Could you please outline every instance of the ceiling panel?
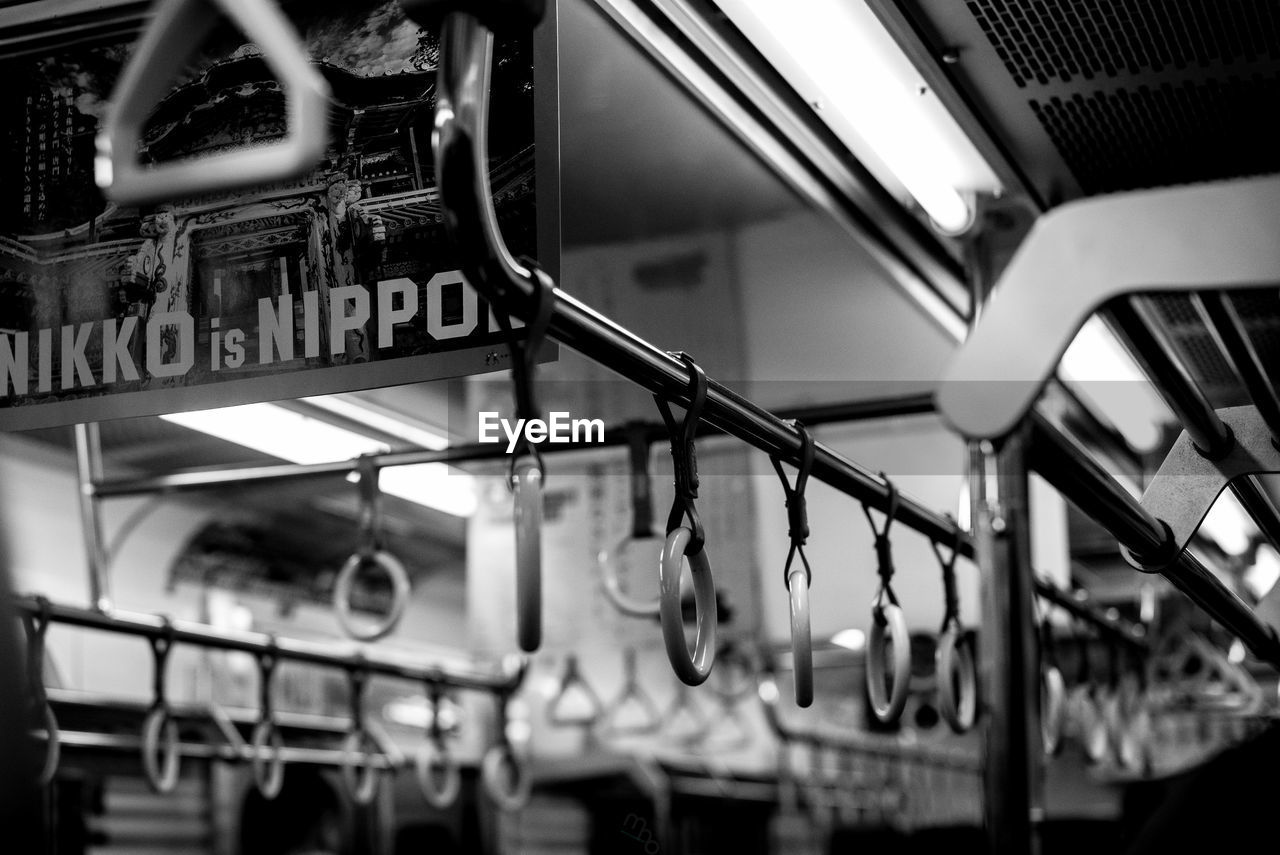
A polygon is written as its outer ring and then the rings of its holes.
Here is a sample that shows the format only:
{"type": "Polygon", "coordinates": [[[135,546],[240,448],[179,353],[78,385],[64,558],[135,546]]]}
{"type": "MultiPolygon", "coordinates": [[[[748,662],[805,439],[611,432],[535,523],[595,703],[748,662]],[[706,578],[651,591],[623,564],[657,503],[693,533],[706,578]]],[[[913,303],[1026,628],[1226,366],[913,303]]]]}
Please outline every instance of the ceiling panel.
{"type": "Polygon", "coordinates": [[[1280,149],[1273,144],[1271,109],[1280,93],[1280,7],[1268,0],[1186,0],[1176,3],[1136,0],[1044,2],[1037,0],[897,0],[938,55],[954,50],[957,61],[943,66],[1031,182],[1040,199],[1050,205],[1079,196],[1280,171],[1280,149]]]}

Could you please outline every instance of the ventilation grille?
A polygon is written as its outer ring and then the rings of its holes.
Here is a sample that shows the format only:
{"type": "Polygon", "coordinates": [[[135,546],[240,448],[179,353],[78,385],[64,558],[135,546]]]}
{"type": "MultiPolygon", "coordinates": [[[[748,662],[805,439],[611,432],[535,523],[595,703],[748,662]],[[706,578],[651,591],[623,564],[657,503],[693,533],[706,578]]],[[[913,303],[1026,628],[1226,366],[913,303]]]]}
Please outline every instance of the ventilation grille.
{"type": "MultiPolygon", "coordinates": [[[[1162,323],[1162,329],[1174,346],[1182,363],[1187,366],[1197,384],[1218,407],[1239,405],[1249,403],[1249,399],[1229,361],[1206,326],[1187,295],[1162,295],[1153,298],[1152,302],[1162,323]]],[[[1264,366],[1280,366],[1280,296],[1275,289],[1234,292],[1231,297],[1234,307],[1244,320],[1247,333],[1264,366]]],[[[1279,375],[1273,368],[1270,372],[1273,380],[1279,375]]]]}
{"type": "Polygon", "coordinates": [[[966,0],[968,6],[1019,87],[1034,81],[1044,86],[1054,79],[1067,83],[1079,78],[1113,77],[1121,73],[1159,72],[1280,58],[1280,4],[1267,0],[1127,0],[1120,2],[1043,0],[966,0]]]}
{"type": "Polygon", "coordinates": [[[1280,77],[1215,80],[1096,92],[1030,101],[1030,106],[1086,194],[1267,173],[1280,168],[1280,149],[1274,136],[1274,111],[1280,111],[1280,77]]]}
{"type": "MultiPolygon", "coordinates": [[[[985,63],[1005,70],[1014,85],[990,91],[1005,122],[1021,140],[1038,138],[1026,152],[1040,159],[1056,148],[1062,162],[1049,167],[1065,181],[1068,172],[1084,195],[1280,172],[1280,146],[1276,146],[1272,117],[1280,107],[1280,1],[1260,0],[966,0],[961,8],[973,39],[976,24],[990,45],[985,63]],[[1040,144],[1042,129],[1052,147],[1040,144]]],[[[1046,196],[1061,198],[1063,193],[1052,189],[1046,196]]]]}

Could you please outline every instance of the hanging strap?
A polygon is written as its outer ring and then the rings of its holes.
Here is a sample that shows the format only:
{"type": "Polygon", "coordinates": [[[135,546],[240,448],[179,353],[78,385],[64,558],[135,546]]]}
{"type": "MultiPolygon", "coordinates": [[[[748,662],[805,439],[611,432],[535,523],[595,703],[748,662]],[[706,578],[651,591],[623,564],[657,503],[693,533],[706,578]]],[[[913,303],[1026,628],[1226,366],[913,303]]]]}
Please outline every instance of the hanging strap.
{"type": "Polygon", "coordinates": [[[632,422],[625,426],[629,451],[632,520],[631,537],[637,540],[649,539],[653,537],[653,511],[652,480],[649,465],[650,444],[646,426],[640,422],[632,422]]]}
{"type": "MultiPolygon", "coordinates": [[[[532,319],[524,328],[524,336],[517,338],[508,315],[494,307],[494,315],[508,343],[512,363],[511,372],[515,398],[516,418],[529,420],[539,416],[533,385],[538,353],[545,338],[554,310],[554,284],[548,275],[529,259],[521,259],[531,272],[530,280],[534,286],[532,319]]],[[[542,470],[542,462],[536,446],[529,443],[522,434],[512,455],[512,466],[516,458],[526,455],[534,456],[542,470]]]]}
{"type": "Polygon", "coordinates": [[[705,373],[689,354],[681,352],[671,354],[686,364],[690,374],[688,393],[690,401],[682,423],[675,419],[667,401],[658,394],[654,397],[670,436],[674,473],[675,497],[667,520],[666,531],[668,535],[679,528],[684,518],[688,519],[692,536],[685,554],[691,557],[701,552],[705,544],[705,532],[695,505],[699,487],[695,442],[699,419],[707,397],[708,381],[705,373]]]}
{"type": "Polygon", "coordinates": [[[365,729],[364,695],[369,675],[361,663],[350,668],[349,675],[350,695],[349,699],[351,724],[350,733],[362,733],[365,729]]]}
{"type": "Polygon", "coordinates": [[[808,520],[806,490],[815,455],[815,445],[811,432],[800,422],[794,419],[790,424],[799,432],[801,440],[800,458],[794,488],[789,482],[784,471],[780,457],[772,457],[771,461],[783,488],[788,518],[788,533],[790,545],[784,569],[784,582],[790,590],[790,574],[794,557],[799,554],[805,572],[806,584],[811,585],[811,569],[804,550],[810,532],[808,520]]]}
{"type": "Polygon", "coordinates": [[[150,639],[154,662],[153,673],[153,708],[167,708],[166,683],[167,661],[173,645],[174,631],[171,621],[166,616],[161,634],[150,639]]]}
{"type": "Polygon", "coordinates": [[[260,711],[260,721],[273,721],[273,713],[272,690],[274,675],[278,662],[278,656],[276,648],[276,639],[273,633],[270,637],[268,644],[268,650],[259,654],[258,661],[260,676],[260,683],[259,687],[260,699],[259,707],[260,711]]]}
{"type": "Polygon", "coordinates": [[[932,542],[931,546],[941,567],[944,595],[944,614],[942,626],[944,630],[952,623],[959,624],[959,604],[958,591],[954,569],[959,555],[962,534],[958,526],[951,519],[954,530],[949,555],[944,557],[942,550],[937,542],[932,542]]]}
{"type": "Polygon", "coordinates": [[[370,559],[382,548],[379,536],[381,495],[379,485],[379,470],[372,456],[365,455],[358,458],[356,464],[360,500],[358,544],[357,553],[363,558],[370,559]]]}
{"type": "Polygon", "coordinates": [[[516,688],[497,688],[491,692],[495,707],[496,719],[494,738],[494,745],[508,751],[513,750],[507,731],[510,718],[509,706],[516,688]]]}
{"type": "Polygon", "coordinates": [[[576,655],[571,653],[566,656],[558,691],[548,704],[547,709],[548,719],[551,724],[557,726],[589,726],[594,724],[602,717],[603,705],[598,694],[582,675],[576,655]],[[577,715],[566,716],[561,714],[560,708],[575,686],[586,702],[588,708],[587,712],[577,715]]]}
{"type": "Polygon", "coordinates": [[[27,640],[27,661],[28,699],[32,709],[41,710],[47,703],[47,695],[43,677],[45,654],[45,638],[50,622],[51,604],[47,598],[40,596],[36,598],[37,613],[23,616],[23,625],[27,640]]]}
{"type": "Polygon", "coordinates": [[[891,582],[895,571],[889,534],[899,508],[900,502],[899,492],[896,486],[882,471],[879,477],[885,481],[888,496],[883,527],[877,527],[868,504],[863,504],[862,509],[875,537],[875,549],[877,557],[877,571],[881,581],[881,594],[887,598],[889,602],[895,606],[899,604],[891,586],[891,582]]]}
{"type": "Polygon", "coordinates": [[[428,731],[428,736],[436,745],[443,746],[445,737],[445,730],[441,723],[441,711],[443,707],[444,690],[440,681],[436,679],[429,679],[426,683],[426,693],[431,712],[431,716],[428,731]]]}

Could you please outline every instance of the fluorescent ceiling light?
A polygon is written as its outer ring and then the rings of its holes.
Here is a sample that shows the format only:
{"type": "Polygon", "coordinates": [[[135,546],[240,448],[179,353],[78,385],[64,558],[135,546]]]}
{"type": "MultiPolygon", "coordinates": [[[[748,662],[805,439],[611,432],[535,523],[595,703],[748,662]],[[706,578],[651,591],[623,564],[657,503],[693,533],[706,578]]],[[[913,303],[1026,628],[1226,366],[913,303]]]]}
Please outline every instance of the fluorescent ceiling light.
{"type": "MultiPolygon", "coordinates": [[[[268,402],[200,411],[162,415],[165,420],[299,465],[345,461],[366,454],[388,452],[388,446],[377,440],[268,402]]],[[[379,483],[383,492],[456,516],[469,516],[476,511],[477,500],[473,478],[442,463],[385,468],[380,472],[379,483]]]]}
{"type": "Polygon", "coordinates": [[[970,531],[972,527],[972,504],[969,477],[962,477],[960,481],[960,488],[957,501],[956,524],[961,531],[970,531]]]}
{"type": "MultiPolygon", "coordinates": [[[[393,699],[383,706],[383,716],[386,721],[417,730],[427,730],[432,726],[436,708],[422,694],[393,699]]],[[[461,713],[456,702],[446,697],[441,699],[439,707],[440,726],[446,733],[453,731],[459,726],[461,713]]]]}
{"type": "Polygon", "coordinates": [[[1200,532],[1211,538],[1222,550],[1230,555],[1237,556],[1246,552],[1256,528],[1239,503],[1229,491],[1224,491],[1217,498],[1200,526],[1200,532]]]}
{"type": "Polygon", "coordinates": [[[1260,600],[1270,592],[1280,580],[1280,555],[1268,544],[1264,543],[1259,545],[1256,551],[1254,563],[1244,572],[1244,581],[1256,598],[1260,600]]]}
{"type": "Polygon", "coordinates": [[[1150,385],[1149,381],[1105,323],[1096,315],[1088,321],[1074,339],[1061,360],[1059,374],[1081,396],[1088,399],[1121,433],[1131,445],[1140,450],[1150,450],[1160,441],[1164,426],[1173,416],[1150,385]]]}
{"type": "Polygon", "coordinates": [[[1247,656],[1247,651],[1243,643],[1238,639],[1234,639],[1227,653],[1227,661],[1232,664],[1238,665],[1244,662],[1247,656]]]}
{"type": "Polygon", "coordinates": [[[396,437],[421,448],[439,450],[449,446],[449,438],[445,435],[411,423],[389,409],[364,401],[351,400],[340,396],[303,397],[301,401],[334,414],[371,428],[387,435],[396,437]]]}
{"type": "Polygon", "coordinates": [[[831,642],[836,645],[855,652],[860,652],[866,647],[866,635],[864,631],[858,628],[848,628],[838,632],[831,638],[831,642]]]}
{"type": "Polygon", "coordinates": [[[269,455],[300,464],[315,464],[347,460],[365,454],[384,452],[389,448],[381,442],[329,424],[323,421],[268,403],[259,403],[192,412],[170,414],[161,416],[165,420],[269,455]]]}
{"type": "Polygon", "coordinates": [[[988,165],[864,0],[717,0],[721,9],[832,129],[868,169],[891,191],[908,193],[944,232],[959,233],[973,222],[972,192],[999,190],[999,183],[988,165]]]}
{"type": "Polygon", "coordinates": [[[1068,348],[1061,361],[1061,369],[1068,379],[1083,382],[1146,382],[1146,377],[1103,321],[1096,316],[1089,319],[1068,348]]]}
{"type": "Polygon", "coordinates": [[[381,472],[379,482],[382,490],[386,493],[457,516],[468,517],[476,512],[478,501],[472,476],[451,467],[443,463],[428,463],[384,468],[381,472]]]}
{"type": "Polygon", "coordinates": [[[767,703],[775,702],[779,697],[779,691],[776,683],[773,678],[764,678],[759,681],[758,688],[758,696],[767,703]]]}

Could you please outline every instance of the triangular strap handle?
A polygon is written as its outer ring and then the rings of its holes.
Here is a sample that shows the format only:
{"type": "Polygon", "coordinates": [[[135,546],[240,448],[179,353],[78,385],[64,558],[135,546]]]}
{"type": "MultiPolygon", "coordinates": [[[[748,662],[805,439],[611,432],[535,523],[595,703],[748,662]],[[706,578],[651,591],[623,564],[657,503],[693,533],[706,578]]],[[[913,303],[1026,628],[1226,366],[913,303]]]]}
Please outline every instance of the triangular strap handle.
{"type": "Polygon", "coordinates": [[[161,0],[152,23],[138,42],[118,81],[102,131],[97,138],[96,181],[111,201],[124,205],[141,205],[290,180],[316,166],[327,148],[330,90],[287,19],[272,0],[161,0]],[[140,164],[138,151],[146,121],[157,104],[171,91],[175,76],[188,59],[192,49],[218,23],[220,13],[237,26],[242,33],[262,50],[264,59],[281,84],[286,102],[287,132],[285,139],[259,146],[153,166],[140,164]]]}
{"type": "Polygon", "coordinates": [[[604,711],[604,706],[595,690],[584,678],[580,672],[577,657],[571,654],[566,657],[563,672],[558,691],[547,706],[547,718],[550,724],[556,727],[589,727],[599,721],[604,711]],[[565,713],[562,708],[568,698],[575,694],[580,696],[585,709],[571,713],[565,713]]]}

